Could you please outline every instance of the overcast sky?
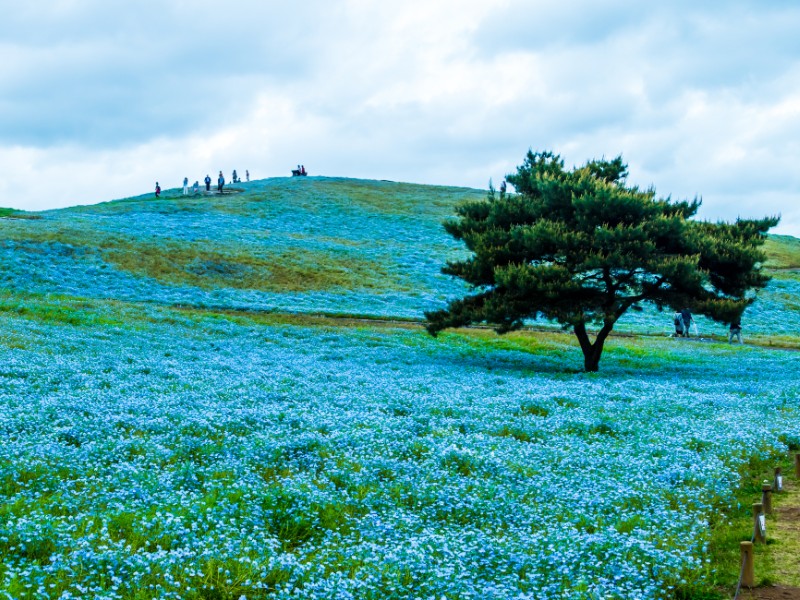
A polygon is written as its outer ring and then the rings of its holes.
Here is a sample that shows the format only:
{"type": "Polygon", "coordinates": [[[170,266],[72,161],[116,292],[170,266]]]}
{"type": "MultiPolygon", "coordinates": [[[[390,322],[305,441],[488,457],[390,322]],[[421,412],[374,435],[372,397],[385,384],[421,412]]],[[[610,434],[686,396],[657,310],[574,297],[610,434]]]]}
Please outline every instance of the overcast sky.
{"type": "Polygon", "coordinates": [[[496,185],[520,164],[529,148],[560,153],[569,168],[592,158],[623,156],[630,169],[629,182],[676,199],[703,197],[700,217],[714,220],[782,214],[776,233],[800,234],[800,2],[762,1],[518,0],[225,0],[38,0],[31,2],[4,1],[0,53],[0,205],[32,210],[98,202],[150,192],[157,179],[166,188],[234,169],[255,179],[285,175],[300,162],[313,174],[486,188],[491,177],[496,185]]]}

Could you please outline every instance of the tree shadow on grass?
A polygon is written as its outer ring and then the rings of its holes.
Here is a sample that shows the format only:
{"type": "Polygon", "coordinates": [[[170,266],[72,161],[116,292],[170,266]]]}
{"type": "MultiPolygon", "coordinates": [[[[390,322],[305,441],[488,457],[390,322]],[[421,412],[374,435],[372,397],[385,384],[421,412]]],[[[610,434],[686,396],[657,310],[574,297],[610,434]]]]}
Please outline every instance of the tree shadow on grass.
{"type": "Polygon", "coordinates": [[[428,352],[427,362],[432,365],[440,365],[444,367],[465,369],[489,372],[504,372],[525,375],[539,374],[544,375],[552,374],[565,375],[584,374],[583,370],[578,367],[583,358],[579,356],[572,357],[565,353],[534,353],[529,351],[500,348],[496,349],[488,347],[481,349],[434,349],[428,352]]]}

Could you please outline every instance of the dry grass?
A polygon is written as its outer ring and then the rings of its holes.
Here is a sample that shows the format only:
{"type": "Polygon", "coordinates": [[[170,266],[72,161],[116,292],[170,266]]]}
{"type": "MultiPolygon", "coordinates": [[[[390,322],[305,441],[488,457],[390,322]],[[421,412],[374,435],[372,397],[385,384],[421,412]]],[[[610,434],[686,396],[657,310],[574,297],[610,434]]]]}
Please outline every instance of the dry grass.
{"type": "Polygon", "coordinates": [[[273,292],[292,292],[317,291],[339,288],[354,290],[368,288],[380,289],[390,287],[392,283],[382,265],[344,253],[316,251],[302,249],[278,252],[263,256],[256,256],[243,250],[226,252],[203,244],[171,243],[165,246],[139,243],[133,246],[116,246],[103,253],[104,258],[121,270],[173,284],[194,286],[206,289],[224,288],[245,289],[273,292]]]}
{"type": "Polygon", "coordinates": [[[800,268],[800,239],[789,236],[777,235],[770,235],[764,245],[764,250],[768,256],[765,267],[777,269],[796,269],[800,268]]]}

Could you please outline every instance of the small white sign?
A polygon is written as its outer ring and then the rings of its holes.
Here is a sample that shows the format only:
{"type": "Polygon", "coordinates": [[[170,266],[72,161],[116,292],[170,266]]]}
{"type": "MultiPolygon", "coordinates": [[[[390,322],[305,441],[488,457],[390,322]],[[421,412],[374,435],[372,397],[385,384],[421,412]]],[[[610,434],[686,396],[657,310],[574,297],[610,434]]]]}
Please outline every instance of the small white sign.
{"type": "Polygon", "coordinates": [[[758,519],[760,530],[762,537],[766,538],[766,524],[765,515],[761,513],[758,517],[758,519]]]}
{"type": "Polygon", "coordinates": [[[778,475],[777,477],[776,475],[776,490],[778,491],[782,491],[782,475],[778,475]]]}

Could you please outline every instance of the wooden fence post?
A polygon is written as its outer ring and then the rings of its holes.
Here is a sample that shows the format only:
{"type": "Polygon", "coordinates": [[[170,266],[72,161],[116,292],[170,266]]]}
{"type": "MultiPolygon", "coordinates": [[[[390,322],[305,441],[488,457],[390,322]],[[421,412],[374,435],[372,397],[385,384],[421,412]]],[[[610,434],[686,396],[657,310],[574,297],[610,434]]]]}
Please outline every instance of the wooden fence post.
{"type": "Polygon", "coordinates": [[[800,453],[796,453],[795,456],[795,475],[799,480],[800,478],[800,453]]]}
{"type": "Polygon", "coordinates": [[[740,548],[743,566],[742,571],[742,577],[741,581],[743,586],[750,588],[754,587],[755,582],[754,571],[754,562],[753,543],[745,541],[740,543],[740,548]]]}
{"type": "Polygon", "coordinates": [[[772,514],[772,486],[766,483],[762,485],[762,501],[764,514],[772,514]]]}
{"type": "Polygon", "coordinates": [[[766,543],[766,525],[763,513],[763,504],[757,503],[753,505],[754,536],[754,543],[766,543]]]}

